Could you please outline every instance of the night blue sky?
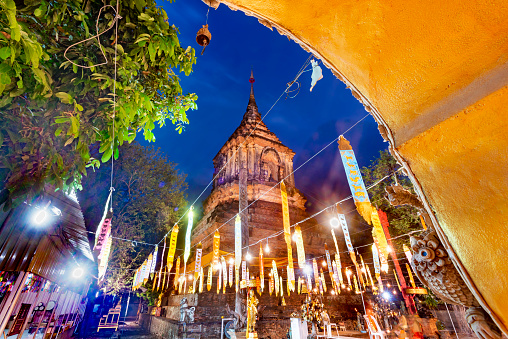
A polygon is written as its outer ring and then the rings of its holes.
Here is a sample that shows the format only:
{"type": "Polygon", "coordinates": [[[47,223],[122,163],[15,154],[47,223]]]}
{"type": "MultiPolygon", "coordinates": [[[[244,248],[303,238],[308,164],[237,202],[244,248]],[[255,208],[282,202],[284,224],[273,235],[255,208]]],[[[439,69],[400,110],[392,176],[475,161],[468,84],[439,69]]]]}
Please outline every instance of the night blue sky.
{"type": "MultiPolygon", "coordinates": [[[[254,70],[256,100],[262,116],[267,112],[310,55],[294,42],[263,26],[256,19],[222,5],[216,10],[210,9],[208,23],[212,38],[203,56],[199,55],[201,48],[195,41],[196,33],[206,21],[207,6],[199,0],[180,0],[171,4],[166,1],[161,2],[168,14],[170,22],[179,28],[181,46],[190,45],[196,49],[197,61],[192,74],[187,78],[181,73],[181,82],[184,92],[195,92],[198,96],[198,110],[187,113],[190,123],[180,136],[171,125],[155,130],[156,141],[154,145],[161,148],[187,177],[189,201],[193,202],[213,177],[212,159],[239,124],[247,106],[250,88],[249,79],[251,66],[254,70]]],[[[301,90],[294,98],[282,98],[265,119],[266,126],[276,134],[283,143],[295,152],[294,169],[299,166],[366,114],[363,107],[331,72],[322,65],[324,78],[309,93],[311,72],[304,73],[300,78],[301,90]]],[[[316,211],[350,194],[336,142],[295,173],[296,186],[309,198],[311,210],[316,211]]],[[[373,118],[369,116],[345,135],[354,148],[360,167],[368,165],[387,144],[383,142],[373,118]]],[[[147,143],[138,138],[143,145],[147,143]]],[[[208,196],[209,190],[202,197],[208,196]]]]}

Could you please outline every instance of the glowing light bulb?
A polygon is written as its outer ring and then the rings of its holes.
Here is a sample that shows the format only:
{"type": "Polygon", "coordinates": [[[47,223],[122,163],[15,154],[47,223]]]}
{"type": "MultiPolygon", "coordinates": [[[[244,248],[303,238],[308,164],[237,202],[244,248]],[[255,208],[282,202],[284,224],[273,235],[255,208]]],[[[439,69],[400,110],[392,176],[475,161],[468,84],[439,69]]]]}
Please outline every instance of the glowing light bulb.
{"type": "Polygon", "coordinates": [[[335,290],[332,289],[331,292],[332,295],[335,295],[335,293],[336,295],[335,290]]]}
{"type": "Polygon", "coordinates": [[[396,290],[393,290],[393,294],[396,295],[397,294],[396,290]]]}
{"type": "Polygon", "coordinates": [[[391,284],[389,283],[388,282],[386,286],[388,287],[391,287],[391,284]]]}
{"type": "Polygon", "coordinates": [[[361,271],[364,273],[366,273],[366,269],[363,267],[362,266],[361,271]]]}
{"type": "Polygon", "coordinates": [[[234,259],[232,258],[229,259],[229,264],[234,264],[234,259]]]}
{"type": "Polygon", "coordinates": [[[346,275],[349,276],[351,276],[352,272],[348,269],[346,271],[346,275]]]}
{"type": "Polygon", "coordinates": [[[338,228],[340,226],[340,222],[337,217],[336,219],[335,217],[331,219],[330,222],[332,228],[338,228]]]}
{"type": "Polygon", "coordinates": [[[215,269],[218,270],[222,269],[222,265],[219,263],[215,265],[215,269]]]}
{"type": "Polygon", "coordinates": [[[387,252],[391,253],[393,250],[391,246],[387,246],[386,248],[387,252]]]}
{"type": "Polygon", "coordinates": [[[252,258],[251,254],[248,252],[247,252],[245,256],[245,259],[248,261],[250,261],[252,258]]]}
{"type": "Polygon", "coordinates": [[[268,244],[265,246],[264,252],[265,250],[265,253],[269,253],[270,252],[270,248],[268,244]]]}
{"type": "Polygon", "coordinates": [[[41,209],[37,211],[36,211],[33,218],[33,222],[37,225],[40,225],[44,223],[44,222],[47,218],[48,214],[46,210],[45,209],[41,209]]]}
{"type": "Polygon", "coordinates": [[[304,269],[305,273],[309,275],[310,274],[312,273],[312,268],[310,267],[312,266],[306,265],[304,269]]]}
{"type": "Polygon", "coordinates": [[[324,259],[322,262],[322,266],[325,267],[327,266],[327,263],[324,259]]]}
{"type": "Polygon", "coordinates": [[[346,288],[346,286],[343,282],[343,284],[341,284],[341,288],[344,288],[342,289],[346,288]]]}
{"type": "Polygon", "coordinates": [[[74,269],[72,274],[73,278],[79,278],[83,276],[84,270],[80,267],[78,267],[74,269]]]}
{"type": "Polygon", "coordinates": [[[390,294],[387,292],[383,292],[383,293],[382,295],[385,300],[389,300],[390,298],[390,294]]]}
{"type": "Polygon", "coordinates": [[[188,280],[192,280],[193,278],[193,276],[189,274],[188,276],[188,280]]]}
{"type": "Polygon", "coordinates": [[[296,232],[294,233],[293,234],[292,238],[294,242],[296,242],[300,239],[299,238],[296,232]]]}

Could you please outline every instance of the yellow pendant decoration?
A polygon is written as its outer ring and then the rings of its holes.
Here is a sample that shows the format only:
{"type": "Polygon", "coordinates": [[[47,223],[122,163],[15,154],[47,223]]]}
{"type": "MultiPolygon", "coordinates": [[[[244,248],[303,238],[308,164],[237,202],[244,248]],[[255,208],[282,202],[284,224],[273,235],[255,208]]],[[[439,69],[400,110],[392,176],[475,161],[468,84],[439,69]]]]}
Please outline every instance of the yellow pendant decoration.
{"type": "Polygon", "coordinates": [[[278,296],[279,294],[279,279],[277,267],[275,260],[272,260],[272,264],[273,274],[275,286],[275,295],[278,296]]]}
{"type": "Polygon", "coordinates": [[[221,261],[223,277],[223,292],[225,295],[226,291],[226,287],[228,279],[227,269],[227,265],[224,257],[221,257],[221,261]]]}
{"type": "Polygon", "coordinates": [[[397,276],[395,269],[393,271],[397,284],[399,291],[403,292],[402,291],[402,289],[397,276]]]}
{"type": "Polygon", "coordinates": [[[164,256],[166,248],[166,238],[168,237],[164,237],[164,244],[162,253],[161,257],[161,261],[159,273],[159,277],[157,287],[157,291],[159,290],[161,286],[162,274],[164,258],[164,256]]]}
{"type": "Polygon", "coordinates": [[[210,291],[212,286],[212,280],[213,270],[212,265],[211,263],[208,269],[207,286],[207,290],[210,291]]]}
{"type": "Polygon", "coordinates": [[[299,268],[301,269],[305,269],[306,264],[304,247],[302,234],[301,229],[299,225],[295,225],[295,235],[297,248],[297,252],[299,268]]]}
{"type": "Polygon", "coordinates": [[[203,292],[204,276],[204,272],[203,267],[200,268],[199,281],[200,279],[199,286],[199,293],[202,293],[203,292]]]}
{"type": "MultiPolygon", "coordinates": [[[[167,257],[167,265],[168,283],[168,287],[169,289],[169,284],[170,274],[173,266],[174,258],[174,254],[175,254],[179,229],[178,225],[175,224],[173,228],[171,233],[168,252],[167,257]]],[[[174,286],[176,290],[177,283],[177,279],[179,272],[177,272],[175,278],[174,286]]],[[[175,265],[179,268],[180,258],[178,258],[177,265],[175,265]]]]}
{"type": "Polygon", "coordinates": [[[213,250],[212,265],[212,270],[214,270],[218,269],[219,261],[220,238],[220,235],[218,230],[216,230],[214,234],[213,241],[213,247],[212,252],[213,250]]]}
{"type": "Polygon", "coordinates": [[[293,260],[291,239],[290,220],[288,203],[286,187],[283,180],[280,184],[281,188],[281,194],[282,206],[283,218],[284,236],[287,247],[288,260],[288,264],[289,268],[287,273],[287,278],[290,288],[294,289],[294,283],[295,279],[294,274],[294,267],[293,260]]]}
{"type": "Polygon", "coordinates": [[[320,277],[321,275],[321,279],[323,286],[324,292],[327,292],[327,288],[324,274],[322,270],[321,269],[320,277]]]}
{"type": "Polygon", "coordinates": [[[178,285],[179,281],[180,267],[180,257],[177,258],[177,259],[175,271],[174,288],[176,289],[178,285]]]}
{"type": "Polygon", "coordinates": [[[416,287],[415,281],[411,270],[410,264],[409,266],[406,262],[406,268],[408,272],[409,277],[411,285],[413,288],[417,288],[416,287]]]}
{"type": "Polygon", "coordinates": [[[186,231],[185,238],[184,259],[185,266],[186,266],[188,259],[190,255],[190,249],[191,235],[193,224],[193,207],[192,205],[188,212],[188,225],[186,231]]]}

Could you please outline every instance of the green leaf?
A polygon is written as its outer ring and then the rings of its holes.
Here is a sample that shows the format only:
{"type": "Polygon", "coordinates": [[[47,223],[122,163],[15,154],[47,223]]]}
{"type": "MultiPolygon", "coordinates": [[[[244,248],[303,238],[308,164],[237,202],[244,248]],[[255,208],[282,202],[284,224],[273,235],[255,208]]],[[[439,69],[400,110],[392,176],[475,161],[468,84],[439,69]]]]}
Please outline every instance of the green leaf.
{"type": "Polygon", "coordinates": [[[8,58],[11,54],[11,50],[10,46],[7,46],[0,49],[0,58],[4,60],[8,58]]]}
{"type": "Polygon", "coordinates": [[[67,93],[63,92],[58,92],[54,95],[60,99],[62,103],[67,104],[71,104],[73,101],[73,99],[71,95],[67,93]]]}
{"type": "Polygon", "coordinates": [[[135,0],[135,4],[138,11],[141,12],[145,6],[146,4],[147,3],[143,0],[135,0]]]}
{"type": "Polygon", "coordinates": [[[55,136],[57,137],[62,133],[62,129],[60,128],[58,128],[55,132],[55,136]]]}
{"type": "Polygon", "coordinates": [[[43,12],[41,8],[40,7],[38,8],[34,11],[34,15],[37,17],[38,17],[42,16],[43,12]]]}
{"type": "Polygon", "coordinates": [[[101,160],[104,164],[106,162],[111,158],[112,154],[113,153],[111,148],[110,148],[108,149],[104,152],[104,153],[101,158],[101,160]]]}
{"type": "Polygon", "coordinates": [[[82,110],[83,112],[83,107],[79,104],[76,103],[75,106],[76,109],[81,112],[82,110]]]}
{"type": "Polygon", "coordinates": [[[155,47],[153,43],[151,43],[148,45],[148,49],[150,56],[150,60],[153,62],[155,62],[155,55],[156,51],[155,47]]]}

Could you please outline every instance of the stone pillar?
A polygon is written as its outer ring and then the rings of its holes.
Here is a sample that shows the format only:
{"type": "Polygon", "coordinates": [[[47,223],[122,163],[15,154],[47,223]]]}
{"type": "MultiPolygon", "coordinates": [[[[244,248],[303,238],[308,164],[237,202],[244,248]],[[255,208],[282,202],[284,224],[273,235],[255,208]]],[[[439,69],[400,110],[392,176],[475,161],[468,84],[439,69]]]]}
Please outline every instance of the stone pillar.
{"type": "MultiPolygon", "coordinates": [[[[247,176],[247,172],[246,161],[241,161],[246,158],[245,155],[245,149],[240,147],[239,162],[240,167],[239,176],[239,208],[241,220],[242,248],[245,248],[249,243],[249,237],[248,214],[247,206],[248,206],[247,176]]],[[[238,314],[242,314],[246,317],[246,289],[239,289],[235,297],[235,310],[238,314]]],[[[247,253],[243,249],[241,253],[247,253]]],[[[247,277],[247,281],[248,279],[251,277],[247,277]]]]}
{"type": "Polygon", "coordinates": [[[255,161],[255,150],[254,145],[250,144],[247,146],[248,152],[247,156],[248,166],[248,179],[254,179],[255,175],[255,165],[254,167],[255,161]]]}

